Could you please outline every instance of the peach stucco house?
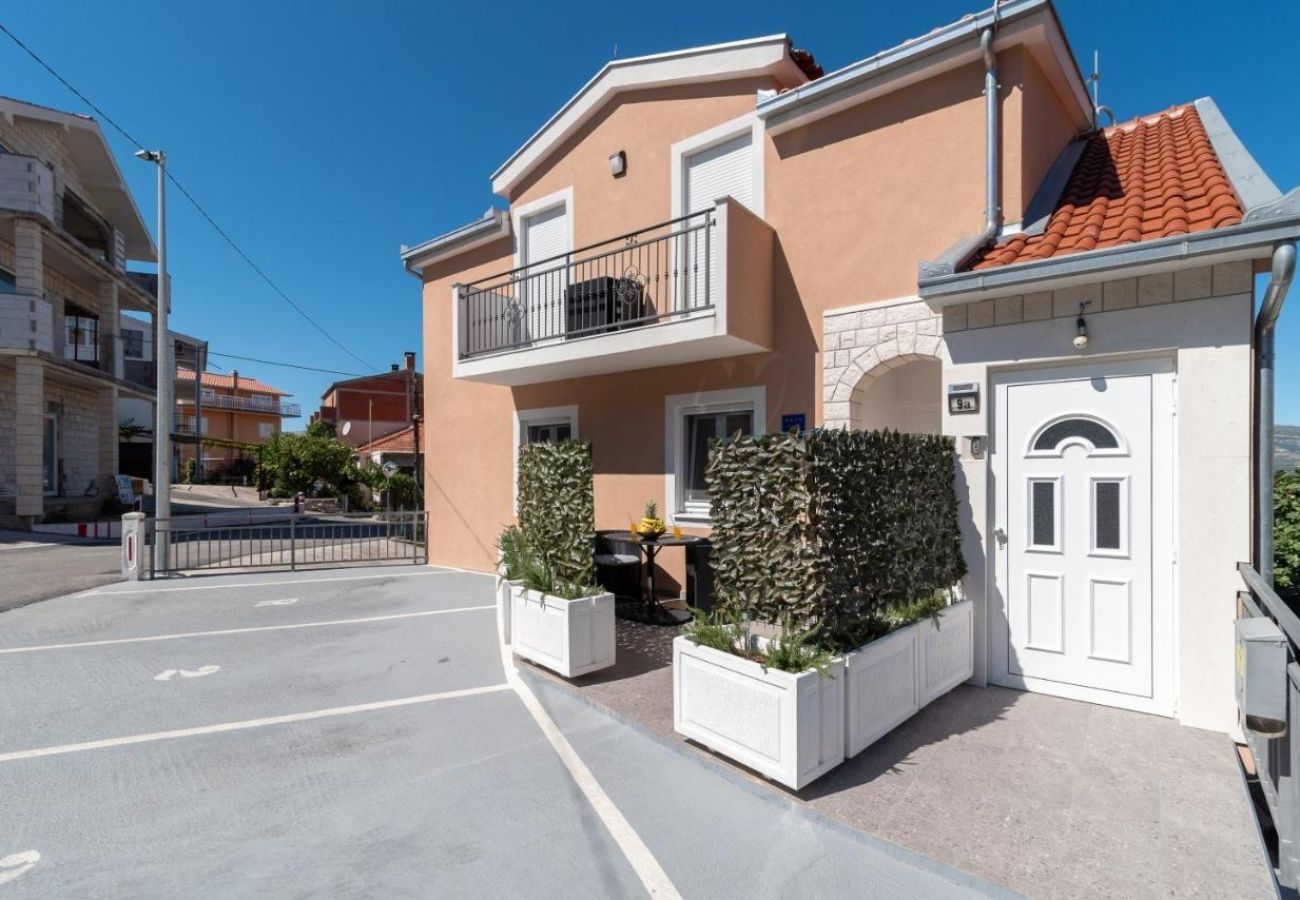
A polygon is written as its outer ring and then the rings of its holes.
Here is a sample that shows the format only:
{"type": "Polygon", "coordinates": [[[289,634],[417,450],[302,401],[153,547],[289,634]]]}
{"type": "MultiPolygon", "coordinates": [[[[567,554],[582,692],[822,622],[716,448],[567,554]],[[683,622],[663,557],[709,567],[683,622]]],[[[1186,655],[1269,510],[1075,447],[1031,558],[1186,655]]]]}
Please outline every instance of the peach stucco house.
{"type": "Polygon", "coordinates": [[[492,189],[509,207],[401,253],[423,288],[426,377],[426,483],[432,562],[489,571],[497,532],[512,518],[514,455],[521,442],[573,436],[593,442],[597,528],[622,528],[652,499],[683,529],[707,535],[710,509],[699,463],[708,437],[728,431],[826,426],[940,432],[956,436],[965,551],[970,572],[962,588],[976,609],[975,679],[1155,713],[1224,732],[1233,730],[1232,645],[1238,562],[1252,559],[1252,337],[1255,278],[1300,232],[1300,219],[1241,145],[1212,101],[1203,99],[1117,125],[1101,122],[1048,0],[1013,0],[829,74],[781,35],[609,62],[491,175],[492,189]]]}

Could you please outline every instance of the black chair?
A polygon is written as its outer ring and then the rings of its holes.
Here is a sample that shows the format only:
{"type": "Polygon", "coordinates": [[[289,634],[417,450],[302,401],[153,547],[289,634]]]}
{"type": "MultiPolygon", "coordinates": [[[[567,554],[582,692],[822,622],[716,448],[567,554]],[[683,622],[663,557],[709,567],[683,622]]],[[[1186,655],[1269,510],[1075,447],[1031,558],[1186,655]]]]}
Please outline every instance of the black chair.
{"type": "Polygon", "coordinates": [[[639,549],[628,542],[609,538],[610,532],[597,532],[594,555],[597,583],[619,599],[638,600],[640,596],[641,568],[641,558],[639,549]]]}

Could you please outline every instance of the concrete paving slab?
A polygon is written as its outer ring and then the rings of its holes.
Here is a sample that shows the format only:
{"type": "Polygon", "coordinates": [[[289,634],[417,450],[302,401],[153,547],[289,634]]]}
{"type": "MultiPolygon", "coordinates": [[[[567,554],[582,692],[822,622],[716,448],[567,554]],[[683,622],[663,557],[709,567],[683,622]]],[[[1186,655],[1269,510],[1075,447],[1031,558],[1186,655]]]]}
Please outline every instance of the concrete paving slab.
{"type": "Polygon", "coordinates": [[[0,697],[0,753],[351,705],[503,683],[504,677],[494,637],[493,607],[473,611],[332,627],[290,629],[167,641],[79,647],[18,654],[0,654],[0,683],[7,685],[0,697]],[[220,669],[207,675],[196,674],[213,665],[220,669]],[[165,680],[157,680],[171,670],[176,673],[165,680]]]}
{"type": "Polygon", "coordinates": [[[699,759],[693,753],[619,718],[527,669],[520,672],[613,800],[648,845],[684,897],[816,897],[820,898],[919,897],[1008,897],[1017,895],[840,825],[796,803],[699,759]]]}
{"type": "Polygon", "coordinates": [[[112,589],[53,599],[6,614],[0,637],[0,649],[69,642],[117,639],[142,636],[381,616],[495,603],[495,596],[482,577],[449,571],[410,569],[400,575],[379,575],[367,568],[365,577],[354,572],[334,583],[317,578],[297,579],[268,578],[258,582],[195,579],[154,583],[156,588],[112,589]]]}
{"type": "Polygon", "coordinates": [[[596,898],[645,896],[636,877],[514,695],[508,692],[304,724],[107,750],[0,765],[0,856],[35,848],[41,859],[28,873],[0,889],[5,897],[257,898],[272,897],[519,897],[596,898]]]}

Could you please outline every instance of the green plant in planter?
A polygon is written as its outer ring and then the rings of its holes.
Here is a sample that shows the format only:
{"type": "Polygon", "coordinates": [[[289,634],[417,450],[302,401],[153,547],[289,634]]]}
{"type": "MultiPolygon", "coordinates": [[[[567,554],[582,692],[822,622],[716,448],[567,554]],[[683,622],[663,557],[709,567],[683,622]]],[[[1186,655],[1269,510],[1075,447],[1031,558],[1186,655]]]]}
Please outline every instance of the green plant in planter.
{"type": "Polygon", "coordinates": [[[497,545],[500,555],[500,560],[504,570],[504,577],[511,581],[522,581],[526,570],[530,564],[531,554],[521,528],[512,525],[506,528],[499,537],[497,545]]]}
{"type": "Polygon", "coordinates": [[[532,442],[520,448],[518,463],[518,510],[519,526],[529,547],[545,571],[544,580],[553,585],[563,583],[586,586],[595,583],[594,552],[595,541],[593,475],[590,443],[578,441],[532,442]]]}
{"type": "Polygon", "coordinates": [[[710,612],[693,608],[689,609],[693,616],[692,620],[683,627],[681,633],[695,644],[730,653],[737,653],[748,645],[748,629],[742,612],[724,607],[719,607],[710,612]]]}
{"type": "Polygon", "coordinates": [[[836,655],[828,649],[818,646],[811,634],[787,634],[768,642],[764,655],[764,666],[787,672],[796,673],[814,669],[822,678],[831,678],[830,666],[836,655]]]}

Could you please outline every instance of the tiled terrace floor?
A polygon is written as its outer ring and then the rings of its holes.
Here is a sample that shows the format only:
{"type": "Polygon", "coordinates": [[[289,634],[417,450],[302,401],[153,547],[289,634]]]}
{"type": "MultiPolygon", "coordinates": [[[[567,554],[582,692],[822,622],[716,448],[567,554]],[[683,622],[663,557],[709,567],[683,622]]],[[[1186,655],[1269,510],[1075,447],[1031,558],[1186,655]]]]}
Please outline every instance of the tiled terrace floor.
{"type": "MultiPolygon", "coordinates": [[[[876,836],[1036,898],[1102,897],[1263,898],[1272,894],[1234,758],[1234,746],[1225,736],[1183,727],[1162,718],[1013,690],[964,686],[936,702],[876,744],[794,796],[816,810],[876,836]]],[[[671,640],[675,631],[619,621],[618,666],[570,684],[582,694],[657,733],[672,737],[671,640]]]]}

